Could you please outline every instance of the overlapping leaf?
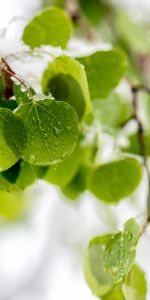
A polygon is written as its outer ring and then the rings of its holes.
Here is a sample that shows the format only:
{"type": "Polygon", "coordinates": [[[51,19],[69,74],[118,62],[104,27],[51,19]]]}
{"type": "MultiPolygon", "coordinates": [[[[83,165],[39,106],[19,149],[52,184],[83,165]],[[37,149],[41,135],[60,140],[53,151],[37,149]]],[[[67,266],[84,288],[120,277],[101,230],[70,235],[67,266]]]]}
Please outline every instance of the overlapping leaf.
{"type": "Polygon", "coordinates": [[[79,62],[72,58],[66,55],[62,55],[54,60],[53,62],[49,64],[43,75],[42,84],[43,92],[47,94],[47,93],[51,92],[55,99],[67,102],[72,106],[73,106],[80,120],[84,114],[90,112],[90,98],[88,88],[87,80],[84,68],[79,62]]]}
{"type": "Polygon", "coordinates": [[[9,145],[21,158],[30,163],[35,165],[44,166],[57,165],[70,155],[74,148],[76,144],[78,135],[78,119],[74,110],[71,106],[64,102],[47,99],[48,100],[31,101],[30,103],[24,104],[18,107],[18,109],[14,111],[13,117],[8,118],[5,127],[5,137],[9,145]],[[16,119],[20,121],[20,127],[16,129],[16,119]]]}
{"type": "Polygon", "coordinates": [[[124,227],[124,231],[117,234],[113,236],[112,237],[106,246],[106,248],[104,252],[104,267],[106,271],[111,273],[114,280],[114,283],[121,283],[125,278],[129,271],[130,271],[135,259],[136,252],[136,248],[140,235],[140,230],[139,226],[135,220],[131,219],[126,222],[124,227]]]}
{"type": "MultiPolygon", "coordinates": [[[[0,108],[0,171],[2,171],[6,170],[16,163],[18,161],[19,157],[16,153],[16,152],[12,150],[10,146],[8,144],[6,139],[4,135],[4,128],[5,124],[9,118],[13,117],[13,112],[12,114],[11,110],[4,108],[0,108]]],[[[16,121],[18,120],[14,120],[15,125],[16,127],[19,126],[19,122],[16,121]]]]}
{"type": "Polygon", "coordinates": [[[105,235],[107,236],[103,236],[96,238],[95,238],[91,241],[87,250],[87,251],[84,262],[84,275],[87,283],[91,289],[93,293],[99,297],[101,297],[105,295],[112,289],[113,285],[113,281],[112,277],[109,273],[104,270],[103,266],[103,262],[104,248],[110,239],[112,235],[105,235]]]}
{"type": "Polygon", "coordinates": [[[143,271],[136,265],[133,265],[133,266],[130,272],[126,278],[124,283],[123,286],[123,290],[125,297],[126,300],[144,300],[146,299],[147,287],[145,275],[143,271]]]}
{"type": "Polygon", "coordinates": [[[127,63],[125,55],[121,50],[115,49],[111,49],[113,50],[95,52],[95,53],[88,56],[78,58],[79,62],[83,64],[85,67],[85,69],[87,76],[89,87],[91,98],[92,99],[97,99],[106,98],[110,93],[119,83],[125,73],[127,69],[127,63]]]}

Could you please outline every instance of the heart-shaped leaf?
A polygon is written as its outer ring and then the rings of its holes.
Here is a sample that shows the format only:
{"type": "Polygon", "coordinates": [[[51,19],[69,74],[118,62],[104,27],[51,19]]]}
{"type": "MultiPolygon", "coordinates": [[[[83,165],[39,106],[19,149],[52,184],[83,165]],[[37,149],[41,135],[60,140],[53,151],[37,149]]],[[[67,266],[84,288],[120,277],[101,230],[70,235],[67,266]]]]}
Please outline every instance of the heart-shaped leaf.
{"type": "Polygon", "coordinates": [[[68,104],[64,102],[48,99],[35,101],[35,99],[29,103],[21,105],[14,113],[15,118],[19,119],[22,123],[22,128],[16,129],[13,123],[14,118],[9,118],[5,127],[5,134],[7,141],[23,160],[35,165],[44,166],[57,165],[70,155],[74,148],[76,144],[78,135],[79,128],[78,119],[76,114],[73,108],[68,104]],[[16,130],[18,131],[16,135],[16,130]]]}

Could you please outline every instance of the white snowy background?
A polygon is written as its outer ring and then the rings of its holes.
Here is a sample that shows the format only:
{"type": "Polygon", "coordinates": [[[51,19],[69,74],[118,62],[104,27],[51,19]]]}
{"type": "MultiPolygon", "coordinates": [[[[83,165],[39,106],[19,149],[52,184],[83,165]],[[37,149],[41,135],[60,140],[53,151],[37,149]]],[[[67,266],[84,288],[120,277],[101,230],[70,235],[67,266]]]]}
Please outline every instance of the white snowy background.
{"type": "MultiPolygon", "coordinates": [[[[100,234],[121,228],[126,220],[130,217],[135,217],[141,224],[145,216],[146,198],[147,194],[146,181],[145,175],[142,183],[131,199],[127,199],[123,201],[117,206],[107,206],[87,193],[76,202],[70,202],[62,196],[59,190],[43,182],[39,182],[32,187],[33,201],[30,210],[25,220],[5,225],[0,224],[0,300],[75,300],[79,299],[84,300],[96,300],[87,286],[84,280],[82,268],[84,255],[89,239],[96,235],[100,234]]],[[[18,41],[22,28],[28,19],[40,8],[41,0],[0,0],[0,56],[12,53],[24,48],[18,41]]],[[[41,60],[35,59],[31,62],[29,57],[21,62],[10,59],[10,62],[17,72],[25,79],[35,80],[32,70],[37,74],[36,69],[40,75],[44,64],[46,64],[46,59],[41,60]]],[[[146,233],[140,240],[137,253],[137,262],[146,272],[149,289],[150,285],[150,230],[148,229],[146,233]]],[[[134,14],[140,19],[142,15],[147,19],[150,15],[150,4],[149,0],[128,0],[124,1],[113,1],[131,8],[134,14]]],[[[150,290],[147,299],[150,300],[150,290]]],[[[28,191],[28,198],[30,194],[28,191]]]]}

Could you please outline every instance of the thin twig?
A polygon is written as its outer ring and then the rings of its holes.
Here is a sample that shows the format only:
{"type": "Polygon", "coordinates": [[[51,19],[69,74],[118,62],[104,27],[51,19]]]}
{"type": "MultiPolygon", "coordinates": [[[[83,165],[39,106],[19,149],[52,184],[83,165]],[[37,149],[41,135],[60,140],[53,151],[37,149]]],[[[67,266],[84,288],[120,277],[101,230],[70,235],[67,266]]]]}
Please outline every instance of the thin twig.
{"type": "Polygon", "coordinates": [[[132,88],[132,92],[138,93],[136,92],[142,92],[142,91],[146,93],[150,94],[150,88],[144,85],[140,84],[138,85],[130,87],[132,88]]]}
{"type": "Polygon", "coordinates": [[[145,142],[144,131],[143,125],[139,117],[138,112],[138,92],[139,90],[134,89],[136,88],[130,88],[132,89],[133,101],[132,100],[133,106],[133,115],[135,120],[136,120],[138,127],[138,137],[141,153],[142,157],[143,157],[144,164],[146,167],[147,163],[147,154],[145,142]]]}
{"type": "Polygon", "coordinates": [[[145,168],[147,172],[149,188],[147,200],[147,217],[146,222],[143,227],[142,229],[142,233],[144,233],[147,227],[150,222],[150,176],[148,164],[148,159],[146,146],[144,132],[144,128],[142,123],[139,117],[138,110],[138,91],[139,93],[142,89],[145,92],[150,93],[150,89],[147,87],[140,85],[138,86],[131,86],[131,89],[133,97],[132,104],[133,102],[133,114],[134,120],[136,120],[138,126],[138,130],[137,135],[138,133],[138,139],[140,147],[141,155],[143,158],[143,163],[145,168]]]}
{"type": "Polygon", "coordinates": [[[2,62],[0,66],[0,71],[1,73],[5,72],[11,76],[12,77],[13,77],[19,81],[29,94],[32,99],[33,95],[30,89],[31,88],[28,88],[24,81],[11,70],[6,61],[2,58],[1,60],[2,62]]]}

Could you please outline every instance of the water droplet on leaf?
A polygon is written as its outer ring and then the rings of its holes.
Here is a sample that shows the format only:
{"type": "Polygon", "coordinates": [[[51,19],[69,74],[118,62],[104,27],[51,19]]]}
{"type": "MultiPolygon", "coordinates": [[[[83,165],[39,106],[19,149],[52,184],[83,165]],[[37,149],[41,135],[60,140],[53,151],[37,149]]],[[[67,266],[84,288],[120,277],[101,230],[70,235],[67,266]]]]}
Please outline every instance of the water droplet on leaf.
{"type": "Polygon", "coordinates": [[[31,164],[35,162],[35,156],[33,155],[31,155],[29,160],[29,164],[30,162],[31,164]]]}
{"type": "Polygon", "coordinates": [[[62,130],[59,128],[58,127],[54,127],[54,132],[56,136],[59,136],[61,134],[62,130]]]}

